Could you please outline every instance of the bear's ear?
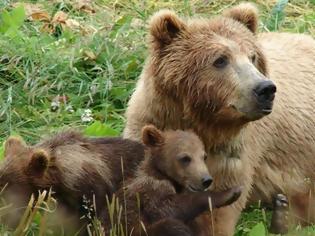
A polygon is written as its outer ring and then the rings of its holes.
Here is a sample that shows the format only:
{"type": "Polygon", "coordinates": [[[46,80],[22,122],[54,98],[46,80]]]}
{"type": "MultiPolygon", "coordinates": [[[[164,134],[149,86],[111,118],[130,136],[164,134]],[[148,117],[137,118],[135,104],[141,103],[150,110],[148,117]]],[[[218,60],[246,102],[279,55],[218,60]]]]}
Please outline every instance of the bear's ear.
{"type": "Polygon", "coordinates": [[[37,150],[35,150],[32,155],[28,164],[26,171],[27,174],[36,177],[42,177],[47,169],[48,167],[49,161],[49,157],[45,150],[39,149],[37,150]]]}
{"type": "Polygon", "coordinates": [[[160,145],[164,144],[165,139],[161,131],[154,126],[152,125],[146,125],[142,130],[142,141],[144,144],[145,145],[151,147],[162,146],[160,145]]]}
{"type": "Polygon", "coordinates": [[[5,158],[9,156],[12,154],[16,153],[17,154],[22,152],[27,149],[27,147],[25,143],[22,138],[18,137],[10,137],[5,141],[4,148],[4,156],[5,158]]]}
{"type": "Polygon", "coordinates": [[[242,3],[225,11],[223,13],[224,16],[229,17],[245,25],[248,29],[254,33],[256,33],[258,26],[258,9],[251,3],[242,3]]]}
{"type": "Polygon", "coordinates": [[[160,11],[154,14],[151,19],[149,26],[150,33],[152,38],[153,48],[155,49],[159,49],[163,48],[163,46],[170,44],[174,38],[176,38],[180,33],[186,29],[186,25],[185,24],[173,11],[167,10],[160,10],[160,11]]]}

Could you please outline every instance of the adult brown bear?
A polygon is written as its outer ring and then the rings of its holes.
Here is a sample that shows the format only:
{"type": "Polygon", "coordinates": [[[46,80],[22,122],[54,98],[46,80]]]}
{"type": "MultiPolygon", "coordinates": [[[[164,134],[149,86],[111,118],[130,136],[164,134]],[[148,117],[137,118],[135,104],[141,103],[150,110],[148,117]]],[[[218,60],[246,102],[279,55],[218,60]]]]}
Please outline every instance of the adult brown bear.
{"type": "Polygon", "coordinates": [[[150,53],[135,91],[131,98],[126,114],[127,120],[124,137],[139,140],[141,136],[141,128],[150,122],[161,129],[184,129],[191,128],[202,138],[209,156],[208,165],[210,173],[214,178],[213,189],[222,190],[235,185],[244,185],[244,191],[240,199],[231,206],[216,210],[214,215],[215,227],[215,235],[232,235],[241,211],[246,205],[249,199],[270,202],[276,193],[285,193],[290,199],[292,208],[303,223],[314,222],[315,210],[309,208],[315,205],[314,194],[310,194],[315,178],[315,42],[310,36],[284,33],[271,33],[257,34],[258,16],[256,8],[250,4],[242,4],[225,11],[222,16],[211,19],[192,19],[185,21],[171,11],[163,10],[153,16],[149,27],[150,37],[150,53]],[[299,204],[300,199],[304,199],[304,204],[299,204]]]}

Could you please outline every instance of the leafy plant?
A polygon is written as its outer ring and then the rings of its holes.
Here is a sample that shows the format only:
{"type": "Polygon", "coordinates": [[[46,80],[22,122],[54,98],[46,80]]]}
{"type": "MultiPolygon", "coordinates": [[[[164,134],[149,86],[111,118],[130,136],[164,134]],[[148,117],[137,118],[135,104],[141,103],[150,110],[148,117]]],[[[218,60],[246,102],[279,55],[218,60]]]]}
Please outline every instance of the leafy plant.
{"type": "Polygon", "coordinates": [[[86,128],[84,133],[87,135],[92,136],[116,136],[120,133],[119,132],[109,126],[105,124],[103,124],[99,121],[95,121],[94,123],[87,127],[86,128]]]}
{"type": "Polygon", "coordinates": [[[254,226],[249,233],[249,236],[266,236],[266,232],[264,224],[261,222],[260,222],[254,226]]]}
{"type": "Polygon", "coordinates": [[[19,31],[18,32],[19,29],[23,24],[26,17],[24,8],[21,6],[14,9],[10,12],[6,11],[8,10],[3,10],[0,17],[1,18],[0,23],[0,33],[4,34],[12,38],[18,35],[19,31]]]}

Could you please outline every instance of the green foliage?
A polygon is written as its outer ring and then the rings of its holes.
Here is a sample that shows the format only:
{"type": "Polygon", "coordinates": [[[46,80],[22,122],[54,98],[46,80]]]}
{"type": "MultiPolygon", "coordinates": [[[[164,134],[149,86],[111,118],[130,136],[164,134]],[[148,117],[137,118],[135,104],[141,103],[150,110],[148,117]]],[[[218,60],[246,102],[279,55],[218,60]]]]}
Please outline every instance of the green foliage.
{"type": "Polygon", "coordinates": [[[119,135],[119,132],[116,130],[105,124],[103,124],[99,121],[95,121],[94,123],[87,127],[86,128],[84,133],[89,136],[115,136],[119,135]]]}
{"type": "Polygon", "coordinates": [[[3,159],[4,155],[4,147],[2,144],[0,147],[0,161],[3,159]]]}
{"type": "Polygon", "coordinates": [[[249,236],[266,236],[266,232],[264,224],[261,222],[260,222],[254,226],[249,233],[249,236]]]}
{"type": "Polygon", "coordinates": [[[267,211],[259,205],[253,205],[243,212],[240,222],[237,226],[236,232],[235,236],[249,235],[254,229],[254,233],[257,226],[258,228],[257,224],[260,223],[267,226],[271,218],[271,212],[267,211]]]}
{"type": "Polygon", "coordinates": [[[291,232],[287,235],[290,236],[314,236],[315,234],[315,226],[311,226],[302,228],[299,226],[295,227],[297,228],[291,230],[291,232]]]}
{"type": "MultiPolygon", "coordinates": [[[[4,138],[10,135],[15,131],[33,142],[46,133],[64,126],[80,127],[85,125],[81,120],[81,116],[84,109],[89,108],[93,111],[93,117],[100,121],[110,125],[120,132],[123,127],[123,114],[126,103],[134,87],[134,82],[140,73],[144,58],[145,47],[136,46],[143,43],[140,39],[144,31],[135,31],[130,26],[131,16],[113,17],[109,19],[110,12],[105,9],[95,14],[91,20],[94,28],[101,28],[104,24],[104,19],[108,19],[107,25],[114,25],[107,31],[100,30],[93,34],[82,36],[80,32],[64,29],[57,38],[53,35],[41,32],[44,23],[32,22],[26,22],[20,33],[23,33],[23,40],[11,42],[4,34],[0,38],[0,85],[2,90],[0,94],[0,137],[4,138]],[[50,112],[50,104],[56,95],[65,95],[70,99],[55,112],[50,112]],[[74,112],[70,113],[65,110],[67,105],[72,105],[74,112]],[[96,58],[89,58],[86,52],[92,52],[96,58]]],[[[83,23],[90,24],[88,20],[83,23]]]]}
{"type": "Polygon", "coordinates": [[[17,36],[19,28],[22,26],[26,17],[24,9],[22,6],[21,6],[14,9],[10,12],[6,11],[8,10],[3,10],[0,17],[0,33],[4,34],[12,38],[16,36],[17,36]]]}
{"type": "Polygon", "coordinates": [[[266,25],[267,27],[270,31],[274,31],[278,30],[280,25],[284,19],[285,15],[284,10],[288,3],[288,0],[278,0],[276,4],[273,8],[270,15],[266,25]]]}

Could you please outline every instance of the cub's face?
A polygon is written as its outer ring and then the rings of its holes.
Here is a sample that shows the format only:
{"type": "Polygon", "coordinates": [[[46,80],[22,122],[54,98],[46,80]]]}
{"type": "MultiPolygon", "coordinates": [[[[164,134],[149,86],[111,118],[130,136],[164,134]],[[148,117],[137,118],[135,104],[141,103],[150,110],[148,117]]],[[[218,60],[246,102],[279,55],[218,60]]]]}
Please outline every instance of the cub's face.
{"type": "MultiPolygon", "coordinates": [[[[9,138],[5,143],[4,156],[4,160],[0,162],[0,208],[4,206],[1,211],[0,218],[0,222],[13,228],[17,227],[31,198],[32,193],[35,198],[38,197],[39,190],[49,190],[56,182],[51,181],[59,181],[60,172],[56,172],[52,179],[51,177],[48,168],[56,169],[50,161],[50,157],[43,149],[27,146],[21,139],[13,138],[9,138]]],[[[62,223],[67,222],[66,230],[72,227],[73,221],[76,216],[72,211],[70,215],[63,215],[68,213],[66,206],[61,204],[62,202],[58,200],[58,210],[48,216],[53,218],[49,221],[54,223],[52,227],[58,226],[62,223]]],[[[55,189],[51,192],[55,195],[55,189]]],[[[65,196],[71,198],[69,194],[65,196]]],[[[75,201],[69,201],[72,203],[75,201]]]]}
{"type": "Polygon", "coordinates": [[[7,205],[11,203],[15,207],[21,207],[26,206],[30,198],[32,193],[37,193],[36,185],[34,181],[38,178],[42,177],[45,171],[48,166],[48,159],[47,155],[43,150],[39,150],[26,146],[22,140],[15,138],[9,138],[5,144],[4,156],[4,160],[0,162],[0,191],[1,193],[0,198],[4,199],[7,205]]]}
{"type": "Polygon", "coordinates": [[[153,74],[155,85],[162,94],[169,96],[178,102],[182,102],[186,112],[198,116],[204,120],[216,118],[216,120],[225,119],[240,119],[253,120],[261,118],[271,112],[276,90],[276,86],[267,78],[266,60],[256,40],[255,35],[258,20],[255,8],[249,4],[242,4],[225,12],[223,16],[210,20],[197,19],[186,22],[182,20],[171,11],[160,11],[152,18],[150,27],[151,39],[151,59],[150,70],[153,74]]]}
{"type": "Polygon", "coordinates": [[[166,176],[173,182],[182,188],[192,191],[204,191],[211,185],[212,179],[208,171],[205,161],[207,157],[204,148],[203,144],[196,134],[190,131],[183,131],[179,130],[162,132],[153,126],[145,126],[143,130],[143,141],[145,145],[152,149],[154,165],[158,168],[158,170],[166,176]]]}

